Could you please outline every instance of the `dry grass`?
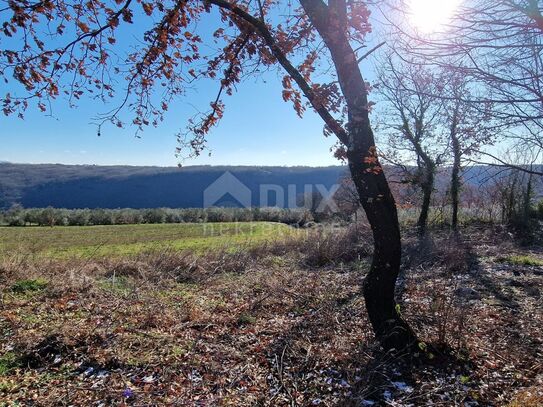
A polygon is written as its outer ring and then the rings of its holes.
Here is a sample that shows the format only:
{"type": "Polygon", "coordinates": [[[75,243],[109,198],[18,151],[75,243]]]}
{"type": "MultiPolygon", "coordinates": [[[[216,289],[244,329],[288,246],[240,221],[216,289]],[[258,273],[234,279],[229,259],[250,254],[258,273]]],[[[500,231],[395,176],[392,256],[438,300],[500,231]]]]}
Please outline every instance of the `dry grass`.
{"type": "Polygon", "coordinates": [[[541,300],[532,288],[543,288],[543,276],[530,266],[495,263],[496,254],[507,255],[504,248],[480,236],[479,245],[447,236],[435,236],[425,255],[417,259],[408,255],[415,242],[407,241],[402,311],[424,339],[436,345],[435,359],[426,364],[416,359],[394,359],[380,352],[369,327],[360,293],[367,262],[368,243],[361,241],[370,231],[351,230],[313,231],[303,239],[251,246],[236,251],[222,250],[202,255],[169,251],[140,254],[132,258],[34,262],[22,257],[13,257],[0,266],[2,295],[0,326],[0,399],[7,403],[43,405],[171,405],[208,406],[359,405],[366,403],[401,405],[465,405],[537,405],[543,376],[540,328],[542,323],[541,300]],[[477,300],[458,297],[457,288],[470,287],[482,296],[477,300]],[[519,291],[508,291],[513,279],[519,291]]]}
{"type": "Polygon", "coordinates": [[[517,394],[509,404],[508,407],[539,407],[543,405],[543,386],[535,387],[524,389],[517,394]]]}

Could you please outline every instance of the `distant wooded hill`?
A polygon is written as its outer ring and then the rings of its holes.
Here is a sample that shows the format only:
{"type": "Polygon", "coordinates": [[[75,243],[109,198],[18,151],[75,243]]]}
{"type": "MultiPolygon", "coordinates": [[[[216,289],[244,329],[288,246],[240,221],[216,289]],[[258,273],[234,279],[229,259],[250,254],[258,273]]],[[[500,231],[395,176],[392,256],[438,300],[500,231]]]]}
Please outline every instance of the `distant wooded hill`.
{"type": "Polygon", "coordinates": [[[251,191],[251,205],[259,206],[261,185],[276,185],[282,187],[286,195],[289,184],[294,194],[303,193],[305,184],[321,184],[328,189],[338,181],[348,168],[344,166],[336,166],[315,168],[311,167],[195,166],[181,168],[171,167],[104,166],[84,165],[18,164],[0,163],[0,207],[5,208],[17,203],[27,207],[92,208],[144,208],[167,207],[176,208],[203,207],[204,190],[228,171],[233,175],[251,191]]]}
{"type": "MultiPolygon", "coordinates": [[[[269,195],[267,202],[270,206],[276,205],[274,188],[279,187],[283,192],[284,205],[295,195],[304,194],[304,186],[321,184],[328,191],[347,171],[347,166],[310,167],[209,166],[167,167],[109,166],[44,164],[22,164],[0,163],[0,208],[6,208],[17,202],[27,208],[36,207],[53,207],[73,209],[80,208],[155,208],[159,207],[182,208],[196,208],[204,206],[204,191],[215,181],[228,172],[249,189],[252,206],[262,206],[261,186],[266,184],[269,195]]],[[[477,186],[497,170],[482,166],[470,168],[464,175],[465,182],[477,186]]],[[[223,198],[217,202],[218,206],[235,206],[236,197],[226,194],[223,198]]],[[[438,189],[446,188],[449,177],[442,173],[438,180],[438,189]]],[[[232,183],[232,176],[224,182],[232,183]]]]}

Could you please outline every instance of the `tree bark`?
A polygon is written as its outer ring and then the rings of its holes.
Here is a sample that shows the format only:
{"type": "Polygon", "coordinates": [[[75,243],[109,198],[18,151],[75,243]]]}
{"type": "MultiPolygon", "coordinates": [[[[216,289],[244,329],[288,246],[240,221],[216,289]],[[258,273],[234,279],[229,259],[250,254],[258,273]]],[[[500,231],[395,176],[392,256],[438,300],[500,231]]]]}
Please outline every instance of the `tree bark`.
{"type": "Polygon", "coordinates": [[[528,175],[528,180],[526,190],[524,195],[523,210],[523,221],[527,223],[529,222],[531,209],[531,203],[533,191],[532,178],[532,174],[528,175]]]}
{"type": "Polygon", "coordinates": [[[347,22],[342,20],[343,13],[333,8],[344,7],[344,1],[333,2],[328,6],[321,0],[301,0],[302,5],[329,49],[338,75],[338,80],[348,108],[347,140],[345,144],[347,148],[347,157],[352,178],[358,192],[361,204],[364,209],[371,227],[374,240],[374,250],[372,264],[364,281],[363,290],[368,316],[377,338],[386,350],[407,348],[417,342],[416,335],[400,315],[394,298],[396,281],[399,273],[401,258],[401,241],[399,224],[395,202],[387,181],[377,158],[373,132],[370,124],[366,83],[361,75],[356,56],[343,29],[347,28],[347,22]]]}
{"type": "Polygon", "coordinates": [[[417,342],[417,338],[415,334],[401,316],[395,300],[395,287],[400,268],[401,256],[401,238],[396,205],[385,176],[383,172],[368,171],[368,167],[360,160],[361,152],[351,151],[348,155],[349,166],[352,178],[360,197],[360,201],[371,227],[374,241],[374,250],[372,263],[369,271],[364,281],[363,292],[367,312],[374,331],[383,348],[389,350],[393,349],[400,350],[408,348],[417,342]]]}
{"type": "Polygon", "coordinates": [[[457,136],[453,133],[451,136],[453,155],[453,162],[451,178],[451,194],[452,216],[452,222],[451,226],[454,231],[458,231],[458,218],[459,204],[460,182],[461,151],[460,147],[460,143],[457,136]]]}
{"type": "Polygon", "coordinates": [[[422,236],[426,233],[431,202],[432,195],[434,186],[434,173],[435,171],[433,165],[425,164],[424,171],[424,179],[421,185],[423,193],[423,197],[420,214],[417,223],[418,233],[422,236]]]}
{"type": "Polygon", "coordinates": [[[402,319],[394,299],[395,284],[399,272],[401,257],[401,244],[399,226],[395,203],[388,184],[377,158],[373,133],[370,125],[366,83],[361,75],[356,56],[347,37],[346,0],[333,0],[327,4],[321,0],[300,0],[301,4],[324,41],[332,57],[342,92],[348,108],[348,122],[346,130],[337,122],[315,94],[311,87],[282,51],[264,22],[250,15],[244,10],[225,0],[207,0],[211,3],[229,10],[249,23],[255,28],[269,47],[277,60],[295,81],[318,114],[346,147],[350,171],[361,202],[371,226],[374,239],[374,255],[370,270],[364,282],[363,290],[369,318],[377,338],[386,350],[402,350],[417,342],[416,336],[407,323],[402,319]]]}

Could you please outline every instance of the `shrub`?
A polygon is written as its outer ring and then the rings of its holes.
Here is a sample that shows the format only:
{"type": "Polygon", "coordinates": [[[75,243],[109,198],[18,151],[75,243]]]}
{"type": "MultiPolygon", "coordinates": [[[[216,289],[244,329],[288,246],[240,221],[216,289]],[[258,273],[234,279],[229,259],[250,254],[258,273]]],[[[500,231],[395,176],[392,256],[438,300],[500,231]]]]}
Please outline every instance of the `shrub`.
{"type": "Polygon", "coordinates": [[[10,226],[24,226],[25,223],[24,218],[24,210],[22,206],[15,204],[17,205],[14,205],[7,211],[5,215],[5,219],[6,223],[10,226]]]}
{"type": "Polygon", "coordinates": [[[90,214],[89,223],[93,225],[109,225],[113,224],[113,218],[112,213],[107,211],[103,209],[93,209],[90,214]]]}
{"type": "Polygon", "coordinates": [[[346,228],[342,228],[327,230],[321,227],[317,231],[310,231],[301,248],[306,265],[320,267],[330,264],[348,263],[366,256],[371,252],[371,233],[365,225],[354,224],[346,228]]]}
{"type": "Polygon", "coordinates": [[[119,209],[115,211],[113,216],[115,224],[139,224],[143,223],[143,215],[141,210],[133,209],[119,209]]]}
{"type": "Polygon", "coordinates": [[[166,218],[166,213],[164,209],[160,208],[157,208],[153,209],[146,209],[143,215],[143,219],[144,223],[153,224],[155,224],[164,223],[166,218]]]}
{"type": "Polygon", "coordinates": [[[170,223],[235,222],[262,221],[286,223],[285,224],[302,226],[313,219],[309,210],[302,208],[291,209],[274,207],[270,208],[232,208],[228,207],[194,208],[173,209],[169,208],[133,209],[60,209],[50,207],[42,209],[25,209],[17,205],[0,213],[0,221],[11,226],[23,226],[27,224],[36,224],[42,226],[67,225],[72,226],[105,225],[120,224],[118,225],[147,223],[149,224],[170,223]]]}
{"type": "Polygon", "coordinates": [[[207,221],[207,216],[206,212],[202,209],[198,208],[190,208],[182,210],[182,220],[185,222],[190,222],[194,223],[205,222],[207,221]]]}
{"type": "Polygon", "coordinates": [[[18,281],[12,285],[11,290],[16,293],[20,294],[30,292],[40,291],[46,288],[48,284],[46,280],[40,279],[29,279],[27,280],[22,280],[18,281]]]}
{"type": "Polygon", "coordinates": [[[536,215],[538,219],[543,220],[543,199],[539,201],[536,207],[536,215]]]}
{"type": "Polygon", "coordinates": [[[230,222],[234,220],[234,217],[231,208],[223,208],[211,207],[206,210],[207,214],[207,222],[230,222]]]}
{"type": "Polygon", "coordinates": [[[20,363],[16,355],[12,352],[7,352],[0,356],[0,376],[6,375],[7,374],[12,370],[18,367],[20,363]]]}
{"type": "Polygon", "coordinates": [[[73,226],[85,226],[89,224],[90,220],[90,214],[89,210],[84,209],[86,210],[77,210],[69,211],[67,217],[68,225],[73,226]]]}
{"type": "Polygon", "coordinates": [[[25,226],[25,223],[24,218],[23,218],[19,216],[12,216],[7,219],[8,226],[25,226]]]}
{"type": "Polygon", "coordinates": [[[182,220],[182,218],[179,211],[177,210],[167,209],[165,215],[164,222],[167,223],[180,223],[182,220]]]}

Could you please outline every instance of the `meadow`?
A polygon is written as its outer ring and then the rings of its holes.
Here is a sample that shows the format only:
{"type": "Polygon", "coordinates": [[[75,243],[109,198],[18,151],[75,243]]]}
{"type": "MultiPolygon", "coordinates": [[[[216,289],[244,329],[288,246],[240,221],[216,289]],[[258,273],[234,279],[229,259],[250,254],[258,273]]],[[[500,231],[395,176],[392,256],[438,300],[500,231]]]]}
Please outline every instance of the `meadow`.
{"type": "Polygon", "coordinates": [[[8,48],[0,51],[2,128],[0,160],[0,406],[366,407],[370,406],[543,407],[543,0],[254,1],[250,0],[162,1],[11,1],[0,7],[0,39],[8,48]],[[289,105],[290,115],[253,86],[264,85],[289,105]],[[174,144],[147,135],[175,129],[174,144]],[[145,140],[132,147],[124,144],[125,135],[145,136],[145,140]],[[74,164],[13,164],[4,162],[70,162],[74,164]],[[33,114],[37,110],[56,119],[42,121],[33,114]],[[319,128],[327,140],[310,137],[319,128]],[[212,165],[241,159],[237,166],[212,165]],[[146,165],[96,165],[114,162],[146,165]]]}
{"type": "Polygon", "coordinates": [[[541,406],[543,395],[538,382],[543,376],[541,293],[543,289],[543,254],[540,247],[522,247],[502,228],[495,226],[471,227],[458,236],[438,227],[425,242],[420,242],[412,228],[404,229],[404,274],[401,281],[401,311],[432,350],[432,360],[419,360],[423,356],[394,357],[382,351],[372,334],[360,291],[371,260],[371,232],[365,224],[334,228],[313,228],[297,230],[281,223],[248,223],[65,227],[0,228],[4,256],[0,258],[0,406],[25,405],[53,406],[126,405],[249,406],[472,405],[541,406]]]}
{"type": "Polygon", "coordinates": [[[93,226],[17,227],[0,227],[0,256],[20,255],[38,257],[64,258],[75,257],[91,258],[109,256],[127,256],[149,251],[163,251],[167,250],[180,251],[187,250],[202,252],[212,249],[229,248],[233,250],[237,248],[283,238],[296,233],[296,229],[280,223],[268,222],[218,222],[212,223],[150,224],[93,226]]]}

